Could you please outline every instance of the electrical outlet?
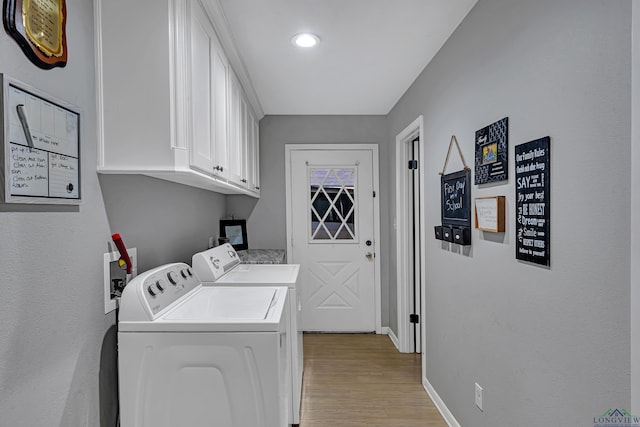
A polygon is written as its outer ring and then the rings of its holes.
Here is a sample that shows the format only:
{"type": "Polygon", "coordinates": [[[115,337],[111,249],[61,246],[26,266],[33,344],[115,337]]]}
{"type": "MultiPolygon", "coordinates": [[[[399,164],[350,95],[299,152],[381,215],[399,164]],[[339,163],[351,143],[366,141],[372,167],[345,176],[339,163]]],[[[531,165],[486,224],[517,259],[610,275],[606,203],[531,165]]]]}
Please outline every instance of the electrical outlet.
{"type": "Polygon", "coordinates": [[[482,412],[483,410],[483,404],[482,402],[483,398],[483,388],[477,383],[475,383],[475,404],[482,412]]]}

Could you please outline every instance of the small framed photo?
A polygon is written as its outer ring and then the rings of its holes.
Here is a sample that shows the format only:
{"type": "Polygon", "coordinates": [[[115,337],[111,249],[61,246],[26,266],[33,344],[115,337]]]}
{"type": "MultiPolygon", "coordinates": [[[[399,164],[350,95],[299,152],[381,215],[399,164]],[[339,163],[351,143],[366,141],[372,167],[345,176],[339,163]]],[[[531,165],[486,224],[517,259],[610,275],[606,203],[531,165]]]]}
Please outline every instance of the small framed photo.
{"type": "Polygon", "coordinates": [[[237,220],[220,220],[220,237],[225,237],[229,239],[229,243],[233,246],[235,250],[244,250],[248,249],[246,220],[237,220]]]}
{"type": "Polygon", "coordinates": [[[475,170],[474,181],[475,185],[504,181],[508,179],[508,117],[506,117],[475,132],[475,170]]]}
{"type": "Polygon", "coordinates": [[[497,156],[498,156],[498,142],[493,142],[482,146],[482,165],[486,165],[489,164],[494,163],[498,160],[497,156]]]}

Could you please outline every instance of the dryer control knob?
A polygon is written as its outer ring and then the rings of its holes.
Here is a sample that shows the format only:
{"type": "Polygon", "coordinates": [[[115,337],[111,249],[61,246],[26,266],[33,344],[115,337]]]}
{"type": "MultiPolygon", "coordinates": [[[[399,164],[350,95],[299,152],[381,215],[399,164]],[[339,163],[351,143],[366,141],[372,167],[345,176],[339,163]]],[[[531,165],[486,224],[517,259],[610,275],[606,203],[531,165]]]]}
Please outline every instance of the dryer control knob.
{"type": "Polygon", "coordinates": [[[193,276],[192,272],[190,268],[187,268],[187,272],[190,277],[193,276]]]}
{"type": "Polygon", "coordinates": [[[181,275],[185,280],[187,277],[187,273],[186,269],[182,269],[184,270],[181,270],[181,275]]]}
{"type": "Polygon", "coordinates": [[[177,285],[178,278],[177,274],[173,271],[171,271],[167,273],[167,277],[169,281],[172,285],[177,285]]]}
{"type": "Polygon", "coordinates": [[[153,297],[157,296],[156,295],[156,293],[153,289],[152,286],[148,286],[147,290],[149,294],[153,297]]]}
{"type": "Polygon", "coordinates": [[[163,288],[162,283],[159,279],[157,282],[156,280],[156,286],[162,293],[164,290],[164,286],[163,288]]]}

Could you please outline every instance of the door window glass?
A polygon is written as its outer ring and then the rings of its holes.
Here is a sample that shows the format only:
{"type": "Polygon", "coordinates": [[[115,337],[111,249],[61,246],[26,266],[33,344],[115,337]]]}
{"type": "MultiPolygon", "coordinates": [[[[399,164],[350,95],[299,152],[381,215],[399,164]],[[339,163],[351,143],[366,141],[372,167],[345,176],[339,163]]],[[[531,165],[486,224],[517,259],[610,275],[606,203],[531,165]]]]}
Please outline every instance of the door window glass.
{"type": "Polygon", "coordinates": [[[351,241],[356,239],[356,230],[355,177],[356,171],[355,167],[327,168],[312,167],[309,171],[310,203],[310,241],[317,241],[351,241]]]}

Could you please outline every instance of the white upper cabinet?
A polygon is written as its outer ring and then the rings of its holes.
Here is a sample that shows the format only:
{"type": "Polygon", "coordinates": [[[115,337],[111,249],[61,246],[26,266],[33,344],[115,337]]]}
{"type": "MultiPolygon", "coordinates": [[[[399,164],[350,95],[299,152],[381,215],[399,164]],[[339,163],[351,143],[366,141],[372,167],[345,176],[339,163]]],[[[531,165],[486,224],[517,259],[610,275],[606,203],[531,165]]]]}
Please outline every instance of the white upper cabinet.
{"type": "Polygon", "coordinates": [[[250,108],[247,108],[247,118],[246,131],[248,135],[247,140],[247,155],[245,158],[248,180],[248,187],[253,193],[260,194],[259,150],[259,126],[258,121],[250,108]]]}
{"type": "Polygon", "coordinates": [[[236,182],[240,182],[243,187],[247,187],[248,181],[244,172],[244,159],[246,155],[245,138],[242,123],[242,103],[243,95],[242,88],[234,72],[232,70],[229,74],[228,95],[228,129],[229,135],[227,148],[229,172],[233,177],[236,182]]]}
{"type": "Polygon", "coordinates": [[[209,10],[200,0],[135,0],[96,0],[97,34],[96,44],[97,60],[99,126],[99,149],[98,172],[143,174],[228,194],[248,194],[255,197],[260,194],[249,184],[249,179],[243,168],[247,161],[246,131],[240,118],[244,91],[229,62],[210,19],[209,10]]]}
{"type": "Polygon", "coordinates": [[[190,144],[191,165],[205,173],[212,173],[221,177],[233,180],[233,176],[229,172],[229,157],[227,147],[228,142],[227,115],[227,77],[229,73],[229,66],[225,55],[217,40],[214,29],[199,1],[192,1],[191,6],[190,32],[191,38],[191,90],[191,108],[192,144],[190,144]]]}
{"type": "Polygon", "coordinates": [[[232,72],[229,81],[229,145],[228,145],[231,173],[237,174],[239,182],[252,193],[259,194],[258,171],[257,163],[258,159],[257,152],[257,120],[250,106],[245,97],[237,77],[232,72]]]}
{"type": "Polygon", "coordinates": [[[190,160],[193,167],[208,173],[213,170],[216,155],[214,142],[215,130],[215,90],[215,83],[213,77],[213,59],[216,55],[212,39],[213,35],[213,29],[205,15],[201,11],[196,2],[191,12],[191,80],[191,119],[192,143],[190,147],[190,160]]]}
{"type": "Polygon", "coordinates": [[[227,91],[227,86],[228,64],[221,49],[219,47],[213,56],[213,79],[215,91],[214,102],[215,109],[214,113],[215,131],[214,144],[215,148],[214,169],[224,177],[230,177],[229,174],[228,136],[227,129],[228,124],[227,117],[228,100],[227,91]]]}

